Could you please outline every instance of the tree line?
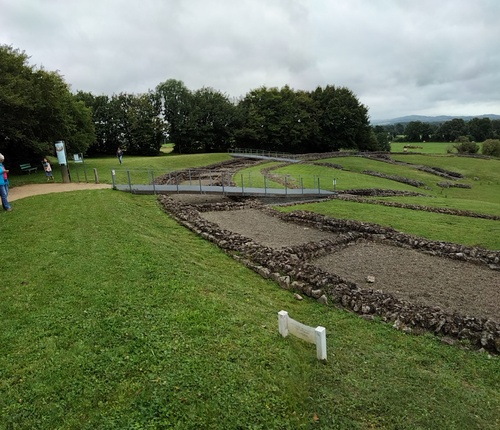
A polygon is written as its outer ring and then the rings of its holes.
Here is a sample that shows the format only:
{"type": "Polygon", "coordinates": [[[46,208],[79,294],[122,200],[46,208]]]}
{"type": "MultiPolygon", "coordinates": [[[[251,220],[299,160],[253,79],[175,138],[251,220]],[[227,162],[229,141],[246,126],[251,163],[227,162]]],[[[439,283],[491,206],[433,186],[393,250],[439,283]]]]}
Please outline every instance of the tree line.
{"type": "Polygon", "coordinates": [[[385,134],[376,135],[369,123],[368,110],[348,88],[330,85],[310,91],[298,91],[288,87],[254,89],[238,100],[231,100],[226,94],[211,88],[189,90],[182,81],[173,79],[160,83],[155,89],[142,94],[129,94],[97,95],[81,91],[73,93],[60,74],[31,66],[26,53],[7,45],[0,45],[0,151],[24,161],[52,153],[54,141],[65,140],[68,153],[103,154],[114,154],[119,146],[132,155],[157,155],[163,143],[173,142],[178,153],[217,152],[225,151],[232,147],[255,148],[295,153],[335,151],[339,149],[376,150],[389,149],[385,134]]]}
{"type": "Polygon", "coordinates": [[[263,87],[253,90],[236,102],[220,91],[210,88],[203,88],[191,92],[181,80],[170,79],[160,84],[147,94],[131,95],[95,96],[90,93],[77,92],[76,97],[92,109],[96,135],[96,142],[87,149],[91,153],[113,153],[118,146],[125,148],[128,153],[153,155],[157,153],[162,143],[167,141],[175,144],[175,151],[179,153],[194,153],[223,152],[232,147],[251,148],[296,153],[333,151],[341,149],[373,150],[382,148],[369,124],[368,109],[360,103],[352,91],[344,87],[327,86],[311,92],[296,91],[287,86],[280,89],[263,87]]]}
{"type": "Polygon", "coordinates": [[[378,134],[385,133],[389,140],[403,142],[447,142],[451,143],[450,149],[462,153],[477,153],[480,148],[477,142],[483,142],[482,147],[483,154],[500,157],[500,120],[486,117],[479,118],[477,117],[467,121],[457,118],[448,121],[433,123],[428,123],[420,121],[412,121],[405,124],[401,123],[375,126],[374,131],[378,134]]]}
{"type": "Polygon", "coordinates": [[[468,137],[471,141],[482,142],[488,139],[500,139],[500,120],[485,117],[483,118],[473,118],[468,121],[457,118],[444,122],[428,123],[420,121],[412,121],[404,124],[402,123],[374,126],[377,132],[385,132],[389,133],[391,140],[405,142],[422,142],[426,141],[441,142],[454,142],[462,136],[468,137]]]}

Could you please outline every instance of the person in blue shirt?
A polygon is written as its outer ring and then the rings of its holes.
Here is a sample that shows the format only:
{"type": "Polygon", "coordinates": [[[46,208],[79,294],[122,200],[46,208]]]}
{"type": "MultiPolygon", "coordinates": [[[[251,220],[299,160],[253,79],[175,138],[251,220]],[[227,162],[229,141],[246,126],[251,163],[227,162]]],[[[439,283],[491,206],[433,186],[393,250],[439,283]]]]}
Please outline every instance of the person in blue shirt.
{"type": "Polygon", "coordinates": [[[8,201],[8,176],[9,170],[5,169],[4,164],[3,166],[4,156],[0,153],[0,195],[3,209],[7,211],[12,211],[11,206],[8,201]]]}

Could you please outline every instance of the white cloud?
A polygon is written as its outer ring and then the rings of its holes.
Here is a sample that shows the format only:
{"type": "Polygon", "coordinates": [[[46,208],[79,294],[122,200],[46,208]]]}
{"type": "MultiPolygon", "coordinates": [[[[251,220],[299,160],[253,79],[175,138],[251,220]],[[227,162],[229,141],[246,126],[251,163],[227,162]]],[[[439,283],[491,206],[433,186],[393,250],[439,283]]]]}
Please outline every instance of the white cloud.
{"type": "Polygon", "coordinates": [[[30,63],[52,70],[59,70],[73,89],[97,93],[144,92],[171,78],[182,80],[192,91],[207,85],[237,98],[254,88],[289,85],[293,88],[309,90],[330,84],[349,87],[369,109],[372,119],[387,118],[411,114],[431,114],[478,115],[484,113],[500,113],[500,56],[498,52],[500,4],[497,0],[421,0],[414,2],[403,0],[273,0],[143,0],[139,2],[125,2],[118,0],[0,0],[0,42],[25,51],[31,58],[30,63]]]}

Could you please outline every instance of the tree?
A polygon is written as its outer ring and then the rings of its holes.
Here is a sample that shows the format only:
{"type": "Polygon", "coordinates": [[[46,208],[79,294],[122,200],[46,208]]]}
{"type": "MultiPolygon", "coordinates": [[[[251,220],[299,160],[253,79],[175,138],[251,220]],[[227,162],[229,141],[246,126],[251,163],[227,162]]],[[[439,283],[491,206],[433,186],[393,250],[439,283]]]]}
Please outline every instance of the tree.
{"type": "Polygon", "coordinates": [[[459,136],[457,140],[455,142],[453,146],[456,149],[458,153],[465,154],[473,154],[477,153],[479,149],[479,145],[475,142],[471,142],[467,136],[459,136]]]}
{"type": "Polygon", "coordinates": [[[352,91],[344,87],[328,86],[324,88],[318,87],[311,95],[312,99],[315,103],[315,118],[318,124],[317,151],[335,151],[341,149],[358,149],[362,150],[371,146],[373,142],[369,124],[368,109],[360,103],[352,91]]]}
{"type": "Polygon", "coordinates": [[[491,120],[488,118],[472,118],[468,123],[469,133],[474,141],[481,142],[489,138],[493,137],[491,120]]]}
{"type": "Polygon", "coordinates": [[[122,94],[118,97],[120,101],[122,113],[121,136],[121,147],[126,149],[128,153],[136,155],[158,155],[163,139],[163,121],[160,119],[161,107],[158,96],[152,92],[147,94],[131,95],[122,94]]]}
{"type": "Polygon", "coordinates": [[[457,118],[452,119],[452,120],[444,122],[438,129],[436,133],[436,140],[447,142],[453,142],[460,136],[464,136],[468,134],[468,128],[464,120],[457,118]]]}
{"type": "Polygon", "coordinates": [[[494,119],[496,120],[491,120],[491,124],[492,136],[494,139],[500,139],[500,119],[494,119]]]}
{"type": "Polygon", "coordinates": [[[95,96],[91,93],[79,91],[76,95],[77,99],[91,109],[92,115],[92,120],[95,131],[95,139],[88,148],[87,152],[89,155],[102,154],[114,154],[119,143],[117,139],[113,139],[111,130],[112,119],[113,117],[110,113],[110,109],[111,105],[109,97],[105,95],[95,96]]]}
{"type": "Polygon", "coordinates": [[[25,53],[5,45],[0,45],[0,150],[4,153],[13,154],[19,151],[21,157],[34,151],[40,152],[41,148],[37,148],[32,141],[33,135],[31,131],[35,121],[33,117],[33,108],[31,103],[33,89],[32,68],[27,63],[28,57],[25,53]]]}
{"type": "Polygon", "coordinates": [[[405,129],[406,141],[411,142],[417,142],[428,141],[432,134],[432,128],[428,123],[424,123],[420,121],[411,121],[406,125],[405,129]]]}
{"type": "Polygon", "coordinates": [[[235,107],[229,100],[227,96],[211,88],[203,88],[194,92],[192,99],[193,110],[192,115],[192,121],[195,125],[193,138],[190,143],[190,152],[218,152],[227,151],[231,143],[235,118],[235,107]]]}
{"type": "Polygon", "coordinates": [[[257,148],[294,153],[301,152],[306,152],[314,137],[314,128],[313,113],[314,105],[308,93],[302,91],[296,92],[286,86],[280,89],[261,87],[248,93],[238,106],[240,122],[239,127],[235,134],[235,138],[237,146],[257,148]]]}
{"type": "Polygon", "coordinates": [[[95,142],[89,148],[89,154],[115,154],[118,146],[133,155],[157,155],[164,140],[164,123],[161,117],[161,106],[160,101],[156,93],[151,92],[144,94],[131,94],[121,93],[110,97],[106,96],[94,96],[90,93],[78,92],[76,97],[92,109],[92,118],[96,132],[95,142]]]}
{"type": "Polygon", "coordinates": [[[376,143],[375,147],[371,150],[378,151],[385,151],[390,152],[391,147],[390,143],[390,139],[391,133],[385,129],[387,127],[377,125],[373,129],[373,133],[375,137],[376,143]]]}
{"type": "Polygon", "coordinates": [[[91,120],[90,111],[76,99],[63,79],[57,72],[51,72],[41,69],[37,70],[32,66],[28,65],[28,57],[25,53],[5,45],[0,45],[0,150],[11,155],[11,159],[22,160],[33,160],[53,151],[53,143],[58,140],[65,140],[68,151],[83,152],[94,138],[94,132],[91,120]]]}
{"type": "Polygon", "coordinates": [[[189,149],[193,134],[194,129],[193,118],[193,98],[192,94],[187,88],[182,81],[171,79],[158,85],[156,91],[162,106],[163,117],[166,124],[166,132],[170,141],[175,143],[174,151],[180,153],[189,149]]]}

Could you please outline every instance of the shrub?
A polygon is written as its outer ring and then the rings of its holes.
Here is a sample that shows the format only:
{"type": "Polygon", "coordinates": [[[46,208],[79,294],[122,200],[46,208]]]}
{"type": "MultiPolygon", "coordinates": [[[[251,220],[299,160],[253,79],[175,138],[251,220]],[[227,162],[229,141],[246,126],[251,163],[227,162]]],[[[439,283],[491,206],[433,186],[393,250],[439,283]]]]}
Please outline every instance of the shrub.
{"type": "Polygon", "coordinates": [[[496,139],[488,139],[483,142],[482,147],[482,154],[496,157],[500,157],[500,140],[496,139]]]}
{"type": "Polygon", "coordinates": [[[477,153],[479,149],[479,145],[475,142],[473,141],[471,142],[467,136],[461,136],[456,139],[456,140],[453,146],[456,149],[458,153],[468,153],[473,154],[477,153]]]}

